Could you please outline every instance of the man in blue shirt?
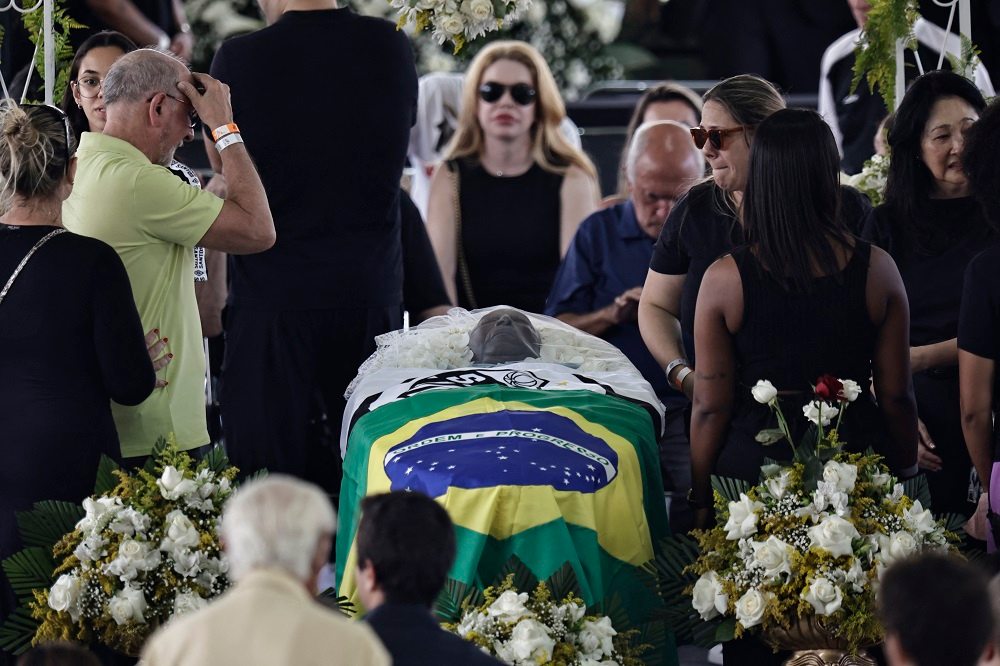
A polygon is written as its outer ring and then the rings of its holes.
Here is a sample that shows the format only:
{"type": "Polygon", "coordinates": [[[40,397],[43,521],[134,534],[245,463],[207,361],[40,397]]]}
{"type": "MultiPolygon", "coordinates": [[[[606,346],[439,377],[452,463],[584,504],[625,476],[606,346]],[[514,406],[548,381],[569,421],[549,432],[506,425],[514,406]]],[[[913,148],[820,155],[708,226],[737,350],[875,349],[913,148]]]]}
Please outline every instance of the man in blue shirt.
{"type": "Polygon", "coordinates": [[[704,174],[704,158],[693,142],[687,128],[672,120],[641,125],[634,136],[625,165],[630,197],[628,201],[595,212],[581,224],[559,269],[546,304],[545,313],[589,333],[599,336],[618,347],[632,362],[647,380],[667,407],[666,431],[661,441],[661,464],[673,483],[674,493],[683,495],[689,483],[689,450],[680,413],[687,401],[669,385],[661,369],[644,344],[637,323],[637,306],[656,240],[671,208],[704,174]]]}

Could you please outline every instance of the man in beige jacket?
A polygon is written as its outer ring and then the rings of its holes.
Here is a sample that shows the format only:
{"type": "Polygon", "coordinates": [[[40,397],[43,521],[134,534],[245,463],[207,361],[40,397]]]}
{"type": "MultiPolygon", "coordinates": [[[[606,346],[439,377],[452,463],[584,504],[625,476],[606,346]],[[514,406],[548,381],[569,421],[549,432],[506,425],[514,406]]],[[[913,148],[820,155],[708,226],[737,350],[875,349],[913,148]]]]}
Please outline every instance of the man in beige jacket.
{"type": "Polygon", "coordinates": [[[229,576],[235,585],[210,605],[170,622],[148,640],[140,663],[149,666],[187,666],[309,664],[364,666],[390,666],[390,657],[371,629],[360,623],[352,623],[336,611],[323,607],[315,598],[317,578],[328,559],[336,517],[327,497],[317,487],[288,476],[272,475],[263,480],[247,483],[224,510],[221,534],[229,561],[229,576]]]}

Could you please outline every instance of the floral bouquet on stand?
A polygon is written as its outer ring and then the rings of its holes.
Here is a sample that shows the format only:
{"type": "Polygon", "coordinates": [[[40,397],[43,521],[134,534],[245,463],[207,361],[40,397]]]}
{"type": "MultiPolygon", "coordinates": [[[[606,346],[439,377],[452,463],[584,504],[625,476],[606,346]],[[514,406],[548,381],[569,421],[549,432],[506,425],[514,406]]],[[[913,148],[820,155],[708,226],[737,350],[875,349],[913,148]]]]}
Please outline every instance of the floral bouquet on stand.
{"type": "MultiPolygon", "coordinates": [[[[882,640],[884,634],[875,613],[878,582],[885,569],[897,560],[928,550],[947,552],[955,548],[960,519],[937,520],[925,506],[930,501],[924,477],[903,484],[893,477],[876,453],[843,453],[838,430],[845,408],[862,392],[856,382],[826,376],[817,381],[814,398],[802,410],[811,425],[790,462],[766,464],[757,486],[738,480],[714,478],[716,525],[709,530],[695,532],[697,546],[680,538],[656,565],[662,594],[684,592],[688,599],[674,602],[671,612],[675,628],[699,644],[709,645],[761,630],[766,641],[783,649],[826,648],[857,655],[857,664],[871,663],[861,650],[882,640]]],[[[756,439],[767,444],[791,437],[774,385],[762,379],[752,389],[754,398],[774,410],[779,427],[761,432],[756,439]]]]}
{"type": "Polygon", "coordinates": [[[32,644],[51,640],[98,641],[126,654],[137,655],[150,632],[171,618],[200,608],[229,587],[227,561],[220,547],[218,533],[221,510],[233,492],[232,481],[237,472],[219,446],[198,463],[185,453],[161,440],[145,468],[128,473],[109,459],[102,460],[95,496],[85,499],[81,506],[63,502],[40,502],[32,513],[18,516],[27,548],[2,563],[22,604],[0,632],[0,646],[17,654],[32,644]]]}

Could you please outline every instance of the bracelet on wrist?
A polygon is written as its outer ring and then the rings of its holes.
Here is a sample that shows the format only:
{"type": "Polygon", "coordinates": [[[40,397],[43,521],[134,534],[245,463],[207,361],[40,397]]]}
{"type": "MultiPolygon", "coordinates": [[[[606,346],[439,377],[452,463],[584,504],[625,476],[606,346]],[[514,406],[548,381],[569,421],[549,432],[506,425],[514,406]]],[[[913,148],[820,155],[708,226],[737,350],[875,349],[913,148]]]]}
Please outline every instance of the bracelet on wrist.
{"type": "Polygon", "coordinates": [[[243,140],[239,132],[233,132],[219,139],[215,144],[216,149],[220,154],[226,148],[237,143],[243,143],[243,140]]]}
{"type": "Polygon", "coordinates": [[[684,366],[677,373],[674,378],[673,383],[675,387],[678,391],[683,392],[683,383],[687,376],[691,374],[692,370],[689,366],[684,366]]]}
{"type": "Polygon", "coordinates": [[[664,371],[665,375],[669,382],[671,372],[679,366],[688,366],[689,362],[686,358],[680,357],[668,363],[664,371]]]}
{"type": "Polygon", "coordinates": [[[216,128],[211,132],[213,140],[217,142],[225,136],[235,133],[239,133],[240,131],[238,127],[235,123],[228,123],[216,128]]]}

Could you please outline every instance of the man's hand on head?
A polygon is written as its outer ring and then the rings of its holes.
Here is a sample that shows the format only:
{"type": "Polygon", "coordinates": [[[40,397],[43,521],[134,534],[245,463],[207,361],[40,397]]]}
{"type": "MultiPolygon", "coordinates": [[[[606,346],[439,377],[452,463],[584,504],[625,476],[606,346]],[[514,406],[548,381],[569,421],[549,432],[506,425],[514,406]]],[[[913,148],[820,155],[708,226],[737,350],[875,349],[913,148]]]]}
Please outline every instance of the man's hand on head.
{"type": "Polygon", "coordinates": [[[203,122],[211,129],[233,122],[233,113],[231,103],[229,86],[215,79],[207,74],[193,72],[192,76],[198,87],[186,81],[177,82],[177,89],[187,97],[203,122]]]}

